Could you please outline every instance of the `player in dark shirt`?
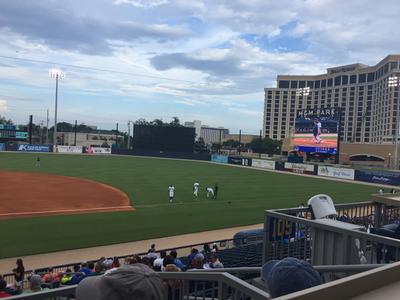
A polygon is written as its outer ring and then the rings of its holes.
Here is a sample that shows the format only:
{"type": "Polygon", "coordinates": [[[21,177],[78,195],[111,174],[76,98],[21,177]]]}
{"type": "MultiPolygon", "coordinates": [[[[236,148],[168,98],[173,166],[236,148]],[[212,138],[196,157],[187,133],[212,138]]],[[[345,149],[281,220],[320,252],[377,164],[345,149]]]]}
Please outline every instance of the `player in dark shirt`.
{"type": "Polygon", "coordinates": [[[219,185],[215,184],[214,189],[214,199],[217,199],[218,191],[218,186],[219,185]]]}

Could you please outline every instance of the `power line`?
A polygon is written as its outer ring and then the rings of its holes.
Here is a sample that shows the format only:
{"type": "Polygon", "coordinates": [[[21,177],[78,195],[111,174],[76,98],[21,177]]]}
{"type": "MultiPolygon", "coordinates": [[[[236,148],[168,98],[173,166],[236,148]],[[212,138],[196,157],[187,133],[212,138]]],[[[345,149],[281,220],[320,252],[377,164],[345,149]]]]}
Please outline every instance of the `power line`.
{"type": "Polygon", "coordinates": [[[87,70],[112,73],[124,75],[145,77],[155,79],[162,79],[172,81],[199,84],[198,82],[197,82],[186,80],[170,78],[162,76],[150,75],[140,74],[138,73],[119,71],[109,69],[105,69],[87,66],[82,66],[62,63],[54,62],[49,61],[15,57],[0,55],[0,58],[27,62],[36,63],[46,64],[51,65],[55,65],[73,68],[87,70]]]}

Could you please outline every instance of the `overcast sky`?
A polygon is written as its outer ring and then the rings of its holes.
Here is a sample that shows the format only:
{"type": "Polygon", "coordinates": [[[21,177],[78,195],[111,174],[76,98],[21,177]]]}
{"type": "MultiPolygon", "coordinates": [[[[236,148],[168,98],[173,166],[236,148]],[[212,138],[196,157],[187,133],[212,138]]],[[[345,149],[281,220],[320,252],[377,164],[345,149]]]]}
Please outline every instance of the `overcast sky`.
{"type": "Polygon", "coordinates": [[[373,65],[389,54],[400,53],[399,25],[400,7],[399,0],[220,0],[0,0],[0,114],[22,123],[27,123],[29,114],[33,114],[36,123],[46,119],[46,111],[49,107],[52,123],[54,112],[54,98],[55,82],[47,76],[49,68],[57,67],[65,71],[66,76],[59,86],[59,120],[89,124],[109,129],[119,122],[124,129],[128,120],[162,118],[165,122],[177,115],[182,122],[197,119],[208,125],[228,127],[233,132],[257,133],[262,126],[263,88],[276,86],[276,74],[323,74],[328,67],[358,62],[373,65]]]}

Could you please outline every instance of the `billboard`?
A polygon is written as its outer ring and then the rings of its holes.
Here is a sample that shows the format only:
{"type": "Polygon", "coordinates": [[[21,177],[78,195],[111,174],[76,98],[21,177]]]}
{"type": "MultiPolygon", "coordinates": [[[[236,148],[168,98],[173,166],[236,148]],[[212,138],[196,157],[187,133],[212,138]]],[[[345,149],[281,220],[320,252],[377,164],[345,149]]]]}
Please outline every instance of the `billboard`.
{"type": "Polygon", "coordinates": [[[84,152],[90,154],[111,154],[111,148],[99,147],[87,147],[84,152]]]}
{"type": "Polygon", "coordinates": [[[315,173],[314,171],[315,167],[316,166],[312,165],[296,163],[285,162],[284,165],[284,170],[287,171],[300,174],[307,174],[314,175],[315,173]]]}
{"type": "Polygon", "coordinates": [[[294,150],[303,152],[307,152],[331,154],[336,154],[338,146],[338,137],[340,121],[340,110],[337,108],[316,108],[312,109],[308,109],[298,110],[296,114],[295,125],[295,131],[291,141],[294,146],[294,150]]]}
{"type": "Polygon", "coordinates": [[[220,163],[224,163],[227,164],[228,162],[228,156],[215,154],[212,154],[211,159],[211,161],[220,163]]]}
{"type": "Polygon", "coordinates": [[[342,168],[327,166],[318,166],[318,175],[320,176],[338,178],[352,180],[356,179],[355,178],[355,171],[354,169],[342,168]]]}
{"type": "Polygon", "coordinates": [[[371,182],[374,183],[390,185],[396,185],[396,186],[400,185],[400,174],[398,173],[394,173],[382,171],[368,170],[356,170],[355,177],[356,180],[361,181],[371,182]]]}
{"type": "Polygon", "coordinates": [[[195,137],[195,128],[192,128],[180,126],[163,126],[141,125],[135,124],[134,126],[133,141],[135,150],[151,150],[175,152],[193,153],[195,137]]]}
{"type": "Polygon", "coordinates": [[[81,154],[83,151],[83,147],[81,146],[69,146],[57,145],[56,148],[55,152],[64,153],[68,153],[81,154]]]}
{"type": "Polygon", "coordinates": [[[251,159],[238,157],[230,157],[232,156],[228,157],[228,163],[231,164],[247,166],[251,166],[251,159]]]}
{"type": "Polygon", "coordinates": [[[252,166],[255,167],[259,168],[268,169],[274,170],[275,168],[275,161],[264,160],[260,159],[252,159],[252,166]]]}
{"type": "Polygon", "coordinates": [[[51,152],[52,148],[52,146],[50,145],[41,145],[25,144],[22,144],[18,145],[17,151],[34,152],[51,152]]]}

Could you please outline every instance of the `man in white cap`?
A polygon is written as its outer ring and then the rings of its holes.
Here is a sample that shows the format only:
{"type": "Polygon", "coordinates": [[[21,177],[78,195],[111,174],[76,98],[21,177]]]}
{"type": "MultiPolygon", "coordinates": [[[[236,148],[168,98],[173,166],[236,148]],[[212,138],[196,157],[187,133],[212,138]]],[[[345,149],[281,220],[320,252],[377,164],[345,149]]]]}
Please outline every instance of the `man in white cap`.
{"type": "Polygon", "coordinates": [[[137,263],[139,264],[127,265],[114,270],[100,276],[93,276],[85,278],[84,280],[80,282],[76,290],[76,300],[126,300],[130,299],[153,300],[162,300],[166,299],[166,290],[161,279],[158,274],[145,265],[137,263]]]}

